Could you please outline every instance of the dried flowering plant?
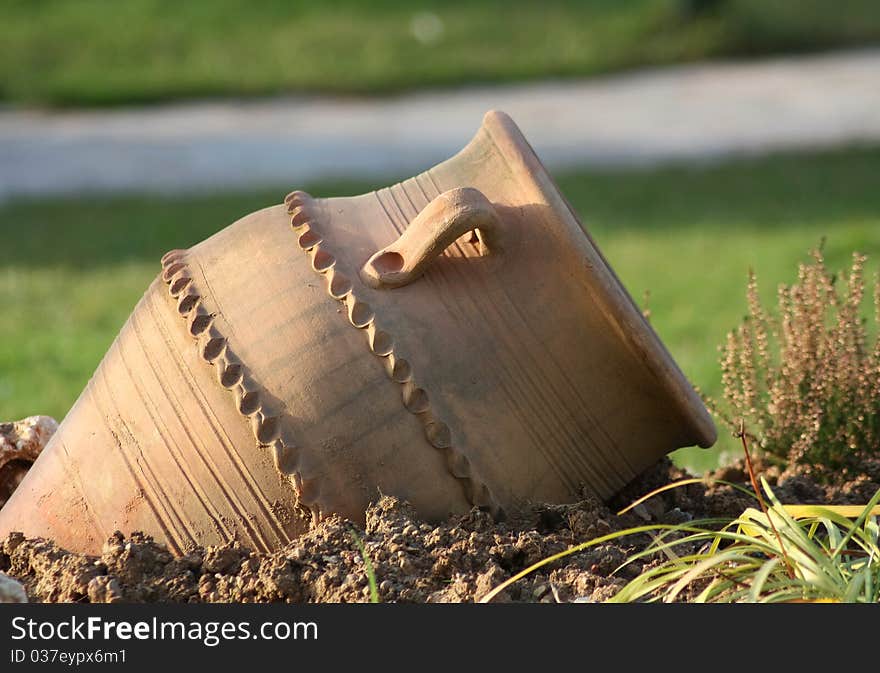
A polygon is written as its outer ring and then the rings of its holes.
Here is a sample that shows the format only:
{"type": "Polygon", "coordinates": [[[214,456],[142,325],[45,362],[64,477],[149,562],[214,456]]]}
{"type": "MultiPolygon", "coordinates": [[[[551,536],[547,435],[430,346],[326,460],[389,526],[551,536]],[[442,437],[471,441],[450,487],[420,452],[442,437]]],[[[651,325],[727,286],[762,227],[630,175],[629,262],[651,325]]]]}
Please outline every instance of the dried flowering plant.
{"type": "MultiPolygon", "coordinates": [[[[790,286],[779,286],[777,314],[771,314],[761,305],[755,275],[750,270],[747,290],[748,314],[738,329],[728,334],[726,344],[721,347],[722,382],[727,409],[714,409],[736,432],[744,422],[767,457],[782,463],[810,465],[827,474],[859,463],[866,455],[880,455],[880,339],[870,338],[862,308],[865,295],[864,256],[854,252],[850,272],[836,276],[828,271],[820,248],[811,252],[812,260],[799,266],[797,281],[790,286]]],[[[873,285],[874,321],[880,326],[880,278],[873,285]]]]}

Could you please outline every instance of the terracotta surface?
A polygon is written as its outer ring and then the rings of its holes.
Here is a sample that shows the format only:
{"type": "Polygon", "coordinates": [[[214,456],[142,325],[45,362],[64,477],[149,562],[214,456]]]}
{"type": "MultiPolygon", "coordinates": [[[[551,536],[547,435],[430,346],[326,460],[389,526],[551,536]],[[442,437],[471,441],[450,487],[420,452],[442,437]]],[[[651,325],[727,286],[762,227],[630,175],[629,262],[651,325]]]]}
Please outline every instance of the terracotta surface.
{"type": "Polygon", "coordinates": [[[477,505],[494,511],[526,501],[572,502],[582,488],[607,498],[668,451],[681,446],[713,444],[716,432],[705,408],[615,276],[512,121],[500,112],[489,112],[476,138],[457,156],[400,184],[358,197],[320,199],[295,191],[282,204],[253,213],[186,251],[172,251],[163,257],[162,268],[52,441],[0,515],[0,537],[12,530],[53,537],[72,550],[98,550],[112,530],[144,530],[178,550],[235,537],[255,549],[274,549],[305,530],[311,518],[335,512],[362,522],[367,505],[384,493],[409,500],[424,517],[435,520],[477,505]]]}

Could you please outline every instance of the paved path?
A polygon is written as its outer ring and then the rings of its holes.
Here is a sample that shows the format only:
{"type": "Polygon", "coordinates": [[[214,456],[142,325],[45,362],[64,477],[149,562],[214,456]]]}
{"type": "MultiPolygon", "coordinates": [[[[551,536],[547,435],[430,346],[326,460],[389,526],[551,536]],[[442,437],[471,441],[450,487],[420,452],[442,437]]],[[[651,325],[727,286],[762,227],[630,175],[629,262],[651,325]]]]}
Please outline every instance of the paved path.
{"type": "Polygon", "coordinates": [[[398,175],[419,171],[454,153],[473,135],[486,109],[503,109],[515,119],[551,170],[571,165],[632,165],[674,160],[697,160],[773,149],[880,140],[880,48],[807,57],[729,64],[705,64],[644,71],[589,80],[471,88],[379,99],[289,98],[251,102],[233,101],[167,105],[110,111],[48,112],[9,109],[0,111],[0,200],[13,195],[123,190],[183,191],[265,184],[293,186],[318,177],[398,175]]]}

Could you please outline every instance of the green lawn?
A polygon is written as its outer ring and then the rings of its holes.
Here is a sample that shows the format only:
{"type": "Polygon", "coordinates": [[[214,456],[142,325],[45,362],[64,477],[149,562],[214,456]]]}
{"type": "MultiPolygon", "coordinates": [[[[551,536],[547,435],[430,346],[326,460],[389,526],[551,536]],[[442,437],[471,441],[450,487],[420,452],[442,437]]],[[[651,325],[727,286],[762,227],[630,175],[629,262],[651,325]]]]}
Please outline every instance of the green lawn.
{"type": "Polygon", "coordinates": [[[177,0],[79,0],[75,1],[5,0],[0,5],[0,100],[68,105],[100,105],[218,95],[250,95],[300,91],[370,93],[475,82],[594,74],[638,66],[711,58],[802,51],[880,40],[880,4],[875,0],[701,0],[545,0],[538,2],[511,0],[372,0],[260,0],[181,1],[177,0]],[[685,11],[686,6],[714,4],[714,10],[694,13],[685,11]]]}
{"type": "MultiPolygon", "coordinates": [[[[880,147],[745,160],[715,166],[612,172],[588,171],[559,176],[557,180],[631,293],[640,303],[649,289],[653,324],[690,379],[708,393],[718,395],[720,380],[716,348],[745,312],[745,283],[748,266],[756,268],[765,298],[771,299],[779,282],[791,282],[807,250],[827,235],[826,254],[832,269],[846,268],[853,249],[870,254],[869,271],[877,270],[880,257],[880,147]]],[[[251,210],[280,201],[286,187],[260,192],[186,198],[125,198],[19,202],[0,207],[0,249],[5,253],[0,279],[0,305],[4,310],[0,357],[0,421],[43,412],[61,418],[77,396],[126,317],[159,268],[159,256],[170,248],[191,245],[251,210]]],[[[355,194],[378,185],[338,184],[305,185],[314,195],[355,194]]],[[[684,456],[689,465],[705,466],[715,455],[700,453],[704,461],[684,456]]],[[[721,448],[736,448],[727,438],[721,448]]]]}

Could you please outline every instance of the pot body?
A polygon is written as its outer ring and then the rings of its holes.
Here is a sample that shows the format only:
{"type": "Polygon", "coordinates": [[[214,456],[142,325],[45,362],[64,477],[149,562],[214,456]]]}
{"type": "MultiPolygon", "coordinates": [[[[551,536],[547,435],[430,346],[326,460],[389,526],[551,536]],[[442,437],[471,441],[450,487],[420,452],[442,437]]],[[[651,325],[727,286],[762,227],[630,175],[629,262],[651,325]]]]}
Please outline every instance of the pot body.
{"type": "Polygon", "coordinates": [[[707,412],[510,119],[492,111],[473,141],[457,156],[400,184],[358,197],[319,199],[294,191],[284,204],[253,213],[186,251],[172,251],[60,429],[0,515],[0,529],[54,537],[70,549],[96,550],[113,530],[146,530],[176,550],[236,538],[257,549],[273,549],[304,531],[311,519],[335,512],[360,521],[368,504],[383,493],[407,499],[429,520],[478,506],[496,510],[531,501],[566,502],[588,492],[607,498],[668,451],[684,445],[712,445],[716,433],[707,412]]]}

